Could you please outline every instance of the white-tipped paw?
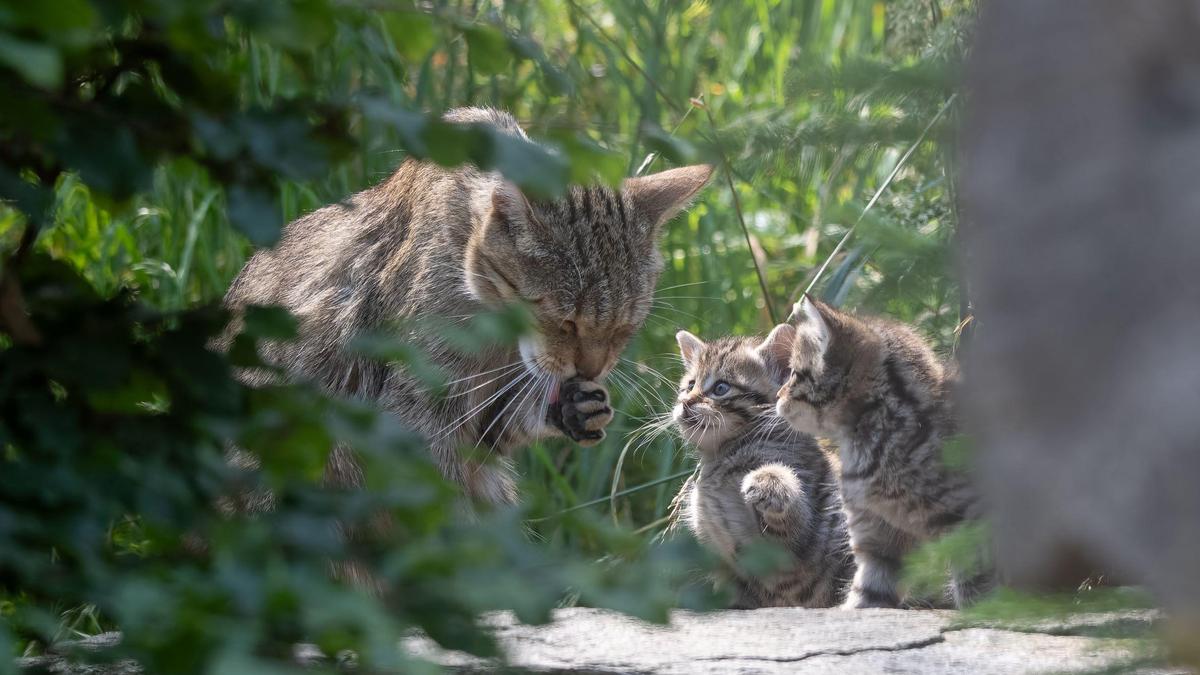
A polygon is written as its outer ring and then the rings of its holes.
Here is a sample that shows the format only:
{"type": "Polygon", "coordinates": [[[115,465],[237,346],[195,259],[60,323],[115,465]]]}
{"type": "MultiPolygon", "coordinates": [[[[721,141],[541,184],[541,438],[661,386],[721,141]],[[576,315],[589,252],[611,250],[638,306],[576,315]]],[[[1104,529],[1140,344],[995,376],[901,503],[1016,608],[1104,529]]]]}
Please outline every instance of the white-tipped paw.
{"type": "Polygon", "coordinates": [[[789,508],[802,495],[800,481],[792,470],[782,465],[769,465],[760,467],[744,476],[741,487],[743,498],[749,506],[764,517],[781,518],[785,516],[789,508]]]}

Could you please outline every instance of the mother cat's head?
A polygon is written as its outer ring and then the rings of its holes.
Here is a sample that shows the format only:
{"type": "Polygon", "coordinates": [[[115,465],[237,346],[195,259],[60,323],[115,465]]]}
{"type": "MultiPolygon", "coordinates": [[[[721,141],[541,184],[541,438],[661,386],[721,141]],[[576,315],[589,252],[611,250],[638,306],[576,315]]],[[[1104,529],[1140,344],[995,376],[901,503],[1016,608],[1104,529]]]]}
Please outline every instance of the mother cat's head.
{"type": "Polygon", "coordinates": [[[520,354],[528,367],[564,380],[576,375],[589,379],[602,379],[612,368],[625,345],[650,312],[653,294],[663,263],[656,247],[663,225],[687,205],[713,173],[710,166],[702,165],[674,169],[643,177],[626,179],[618,192],[603,186],[573,187],[560,200],[530,201],[512,184],[501,181],[492,191],[490,208],[468,242],[464,265],[465,281],[471,294],[488,307],[523,301],[531,305],[536,321],[536,331],[520,340],[520,354]]]}

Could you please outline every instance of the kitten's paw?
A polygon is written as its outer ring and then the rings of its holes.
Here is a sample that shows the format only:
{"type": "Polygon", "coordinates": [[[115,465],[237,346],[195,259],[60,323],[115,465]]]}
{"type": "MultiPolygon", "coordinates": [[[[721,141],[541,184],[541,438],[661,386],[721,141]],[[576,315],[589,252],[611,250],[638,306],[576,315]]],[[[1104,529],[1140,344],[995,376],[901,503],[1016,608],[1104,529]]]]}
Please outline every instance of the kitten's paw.
{"type": "Polygon", "coordinates": [[[801,486],[799,480],[791,469],[781,465],[769,465],[760,467],[744,476],[741,487],[743,498],[747,504],[764,518],[779,519],[786,517],[790,506],[801,498],[801,486]]]}
{"type": "Polygon", "coordinates": [[[549,416],[550,422],[571,439],[585,447],[597,444],[605,438],[604,428],[612,421],[613,415],[606,389],[600,383],[575,377],[563,383],[559,395],[559,404],[550,407],[549,416]]]}
{"type": "Polygon", "coordinates": [[[840,605],[840,609],[892,608],[899,608],[899,599],[893,594],[865,589],[851,588],[844,602],[840,605]]]}

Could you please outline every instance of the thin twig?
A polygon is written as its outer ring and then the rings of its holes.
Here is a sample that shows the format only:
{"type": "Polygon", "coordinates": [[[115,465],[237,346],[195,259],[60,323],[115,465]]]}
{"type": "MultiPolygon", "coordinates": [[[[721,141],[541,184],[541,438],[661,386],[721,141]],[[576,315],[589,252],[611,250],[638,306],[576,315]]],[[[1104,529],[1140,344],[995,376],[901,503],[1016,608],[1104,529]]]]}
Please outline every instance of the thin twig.
{"type": "Polygon", "coordinates": [[[625,496],[681,478],[691,474],[693,470],[689,469],[684,471],[618,491],[611,495],[598,498],[570,507],[550,516],[532,519],[526,522],[540,522],[561,516],[579,510],[610,502],[613,498],[625,496]]]}
{"type": "MultiPolygon", "coordinates": [[[[658,153],[654,152],[650,152],[646,156],[635,172],[634,177],[639,176],[658,158],[658,153]]],[[[669,135],[674,137],[679,129],[693,110],[697,107],[696,103],[697,99],[692,99],[692,104],[674,126],[669,135]]]]}
{"type": "Polygon", "coordinates": [[[765,304],[770,318],[773,325],[779,322],[772,302],[764,271],[760,267],[754,253],[754,247],[744,217],[739,195],[733,180],[733,170],[731,164],[720,140],[719,133],[709,106],[703,105],[704,109],[714,136],[714,145],[721,157],[728,186],[732,195],[734,205],[738,220],[748,246],[750,255],[763,295],[765,304]]]}
{"type": "MultiPolygon", "coordinates": [[[[876,191],[857,219],[837,244],[834,249],[822,264],[805,290],[804,295],[810,293],[830,264],[861,223],[865,216],[876,203],[914,152],[924,141],[928,133],[947,111],[959,94],[955,93],[949,97],[936,114],[925,127],[919,136],[898,161],[883,183],[876,191]]],[[[789,316],[789,320],[795,317],[789,316]]]]}
{"type": "Polygon", "coordinates": [[[612,38],[596,20],[574,0],[567,0],[568,4],[591,25],[596,32],[615,49],[619,52],[626,62],[646,80],[664,102],[678,114],[685,114],[684,108],[670,96],[664,90],[653,77],[648,74],[632,57],[619,42],[612,38]]]}

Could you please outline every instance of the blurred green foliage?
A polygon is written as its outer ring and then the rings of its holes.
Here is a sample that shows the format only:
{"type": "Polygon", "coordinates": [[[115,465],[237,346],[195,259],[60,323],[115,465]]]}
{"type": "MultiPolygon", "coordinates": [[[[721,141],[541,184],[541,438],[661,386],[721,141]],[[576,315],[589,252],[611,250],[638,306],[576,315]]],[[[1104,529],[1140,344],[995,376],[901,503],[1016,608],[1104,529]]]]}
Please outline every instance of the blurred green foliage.
{"type": "MultiPolygon", "coordinates": [[[[756,276],[765,275],[771,304],[782,313],[829,260],[815,290],[826,299],[911,321],[948,353],[967,307],[951,269],[950,246],[958,225],[953,176],[956,77],[973,11],[971,0],[759,0],[743,3],[595,0],[514,2],[366,0],[0,0],[0,239],[5,283],[19,288],[42,342],[23,342],[7,323],[3,343],[0,501],[0,642],[50,641],[63,626],[126,627],[135,639],[125,647],[152,666],[194,670],[281,656],[280,646],[303,636],[333,651],[352,645],[369,667],[387,665],[397,632],[418,625],[445,642],[485,652],[490,647],[469,622],[482,609],[512,606],[534,620],[555,603],[575,599],[659,617],[668,605],[699,602],[676,576],[697,564],[676,546],[651,545],[667,524],[671,499],[693,462],[667,435],[638,447],[625,444],[634,430],[670,408],[676,374],[673,334],[681,326],[703,335],[763,333],[771,324],[756,276]],[[520,459],[525,504],[470,525],[451,518],[452,492],[439,483],[412,440],[368,409],[297,386],[247,392],[229,378],[229,363],[203,349],[222,317],[212,309],[254,246],[271,243],[284,222],[378,181],[408,155],[498,168],[532,194],[553,195],[569,181],[606,181],[683,162],[708,161],[730,168],[667,233],[661,249],[667,262],[652,316],[612,379],[618,415],[603,446],[584,450],[562,443],[538,443],[520,459]],[[340,494],[315,480],[333,441],[352,440],[379,478],[366,493],[340,494]],[[507,109],[519,118],[538,146],[438,122],[439,111],[471,103],[507,109]],[[405,593],[395,607],[330,580],[321,560],[349,556],[366,560],[405,593]],[[332,521],[359,522],[379,508],[401,524],[401,546],[365,543],[348,552],[329,532],[332,521]],[[274,487],[281,507],[252,519],[221,517],[205,506],[231,485],[274,487]],[[220,459],[232,440],[264,457],[261,471],[232,471],[220,459]],[[184,550],[184,532],[210,542],[206,552],[184,550]]],[[[365,336],[358,346],[383,358],[417,364],[421,355],[382,336],[365,336]]],[[[265,311],[243,339],[274,337],[288,325],[265,311]]]]}

